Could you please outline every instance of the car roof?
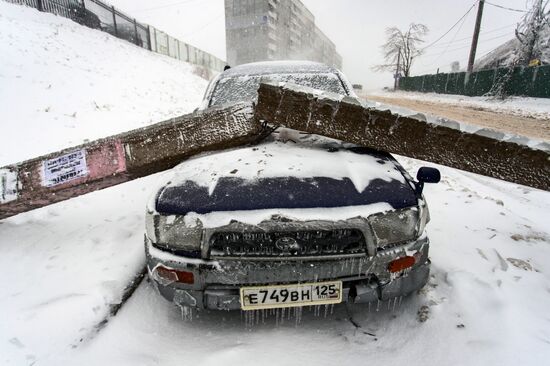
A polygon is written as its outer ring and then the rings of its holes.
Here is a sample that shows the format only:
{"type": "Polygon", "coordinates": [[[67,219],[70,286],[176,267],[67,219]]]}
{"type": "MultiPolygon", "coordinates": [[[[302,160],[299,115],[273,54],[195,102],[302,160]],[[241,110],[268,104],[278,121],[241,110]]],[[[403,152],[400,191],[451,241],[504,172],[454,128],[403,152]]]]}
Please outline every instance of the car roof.
{"type": "Polygon", "coordinates": [[[222,77],[228,76],[263,75],[285,73],[339,73],[336,68],[321,63],[309,61],[265,61],[263,62],[257,62],[239,65],[226,70],[222,73],[222,77]]]}
{"type": "Polygon", "coordinates": [[[336,68],[319,62],[307,61],[284,60],[282,61],[266,61],[243,64],[228,69],[222,72],[212,79],[206,89],[200,109],[205,109],[209,107],[213,91],[220,80],[230,78],[235,78],[247,76],[256,76],[278,74],[292,74],[296,73],[309,74],[332,74],[337,75],[343,85],[346,95],[356,97],[351,85],[344,75],[336,68]]]}

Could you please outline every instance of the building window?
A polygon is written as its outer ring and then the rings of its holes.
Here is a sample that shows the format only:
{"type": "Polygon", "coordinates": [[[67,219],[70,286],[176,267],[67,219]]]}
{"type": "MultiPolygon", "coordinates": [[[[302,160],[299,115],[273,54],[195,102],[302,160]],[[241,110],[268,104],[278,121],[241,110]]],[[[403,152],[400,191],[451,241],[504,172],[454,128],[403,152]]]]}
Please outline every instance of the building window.
{"type": "Polygon", "coordinates": [[[234,0],[233,5],[233,16],[237,16],[246,15],[248,14],[255,13],[255,0],[234,0]]]}

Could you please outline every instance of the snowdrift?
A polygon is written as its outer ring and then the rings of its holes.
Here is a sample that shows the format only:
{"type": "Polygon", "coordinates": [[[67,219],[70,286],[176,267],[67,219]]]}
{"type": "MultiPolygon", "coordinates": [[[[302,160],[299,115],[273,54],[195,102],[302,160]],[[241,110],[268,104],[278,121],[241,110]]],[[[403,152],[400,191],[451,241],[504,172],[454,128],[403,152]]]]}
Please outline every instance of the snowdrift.
{"type": "Polygon", "coordinates": [[[163,120],[189,112],[198,105],[207,82],[193,73],[194,66],[168,57],[153,53],[99,31],[90,29],[64,18],[23,6],[0,2],[0,110],[2,114],[2,148],[0,152],[0,166],[24,160],[91,140],[163,120]]]}

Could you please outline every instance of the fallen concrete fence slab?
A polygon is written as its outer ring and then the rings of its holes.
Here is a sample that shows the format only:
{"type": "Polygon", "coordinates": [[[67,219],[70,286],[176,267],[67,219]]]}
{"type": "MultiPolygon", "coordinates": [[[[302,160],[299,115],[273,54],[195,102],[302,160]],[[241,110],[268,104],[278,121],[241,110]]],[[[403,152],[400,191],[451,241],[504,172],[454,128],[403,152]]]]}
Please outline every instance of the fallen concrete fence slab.
{"type": "Polygon", "coordinates": [[[448,127],[365,107],[356,99],[296,86],[264,83],[259,87],[258,105],[242,104],[186,115],[143,128],[102,139],[19,163],[0,168],[0,219],[8,217],[171,168],[189,156],[206,151],[230,148],[259,141],[267,134],[262,121],[369,147],[440,164],[545,190],[550,190],[550,155],[548,150],[536,149],[516,143],[499,139],[498,133],[469,133],[448,127]]]}
{"type": "Polygon", "coordinates": [[[321,93],[317,90],[299,86],[262,83],[259,89],[258,103],[255,110],[256,119],[310,133],[322,135],[368,147],[431,162],[544,190],[550,190],[550,154],[548,150],[533,148],[513,142],[502,140],[498,132],[483,130],[477,133],[468,133],[456,128],[434,124],[409,117],[399,116],[390,112],[365,107],[356,99],[329,93],[321,93]]]}
{"type": "Polygon", "coordinates": [[[252,104],[238,104],[227,108],[208,110],[179,117],[153,125],[88,143],[15,164],[0,168],[0,219],[41,207],[168,169],[178,164],[185,158],[201,152],[232,147],[254,142],[262,136],[262,128],[253,118],[252,104]]]}

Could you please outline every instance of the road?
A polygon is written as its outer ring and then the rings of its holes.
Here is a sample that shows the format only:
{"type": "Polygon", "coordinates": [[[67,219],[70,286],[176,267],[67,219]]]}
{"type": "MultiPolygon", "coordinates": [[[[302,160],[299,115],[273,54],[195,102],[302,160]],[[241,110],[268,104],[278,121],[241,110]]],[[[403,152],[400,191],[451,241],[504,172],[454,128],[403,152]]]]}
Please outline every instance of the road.
{"type": "Polygon", "coordinates": [[[525,117],[515,115],[510,113],[493,111],[480,107],[468,105],[455,104],[432,101],[423,101],[406,98],[398,96],[394,97],[374,95],[367,95],[366,99],[390,105],[398,106],[414,110],[419,112],[438,116],[475,125],[486,127],[538,139],[550,140],[550,120],[525,117]]]}

